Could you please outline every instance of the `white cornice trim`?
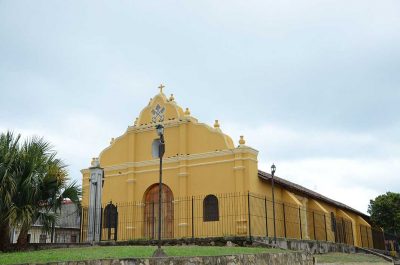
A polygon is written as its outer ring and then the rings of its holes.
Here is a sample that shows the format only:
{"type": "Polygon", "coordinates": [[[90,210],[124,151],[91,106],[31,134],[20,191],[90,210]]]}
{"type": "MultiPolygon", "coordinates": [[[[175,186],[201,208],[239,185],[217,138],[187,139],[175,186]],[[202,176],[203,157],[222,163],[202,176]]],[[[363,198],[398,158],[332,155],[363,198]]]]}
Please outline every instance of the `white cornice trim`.
{"type": "MultiPolygon", "coordinates": [[[[242,161],[248,161],[259,162],[255,159],[251,158],[242,158],[240,159],[231,159],[216,161],[209,162],[199,163],[188,165],[182,165],[167,167],[163,167],[163,171],[170,170],[178,170],[181,168],[186,168],[199,166],[203,166],[213,164],[230,163],[230,162],[234,163],[234,162],[239,160],[242,161]]],[[[107,178],[112,177],[118,177],[125,176],[131,174],[139,174],[153,172],[157,172],[160,170],[157,168],[153,168],[151,169],[136,171],[137,170],[132,170],[125,172],[114,174],[105,174],[106,179],[107,178]]],[[[186,173],[178,173],[178,176],[187,176],[190,174],[186,173]]],[[[233,167],[234,170],[238,170],[243,168],[237,167],[233,167]]],[[[122,169],[128,169],[128,167],[124,168],[122,169]]],[[[245,168],[244,166],[243,169],[245,168]]]]}
{"type": "Polygon", "coordinates": [[[240,146],[234,149],[233,150],[233,151],[235,154],[240,153],[250,153],[254,155],[258,155],[259,151],[255,149],[248,146],[240,146]]]}
{"type": "MultiPolygon", "coordinates": [[[[240,150],[236,149],[228,149],[210,152],[194,154],[186,155],[181,155],[162,159],[164,164],[177,163],[183,161],[190,161],[202,159],[212,158],[226,156],[231,155],[237,153],[248,153],[257,155],[259,153],[255,149],[249,148],[240,148],[240,150]]],[[[158,159],[153,159],[149,160],[137,162],[126,162],[118,165],[108,166],[104,167],[104,171],[122,170],[127,168],[134,167],[140,167],[152,166],[160,164],[158,159]]],[[[87,168],[80,171],[83,173],[89,172],[87,168]]],[[[240,158],[236,160],[240,160],[240,158]]]]}
{"type": "MultiPolygon", "coordinates": [[[[186,124],[190,122],[198,123],[197,122],[197,120],[192,117],[188,116],[184,116],[186,117],[183,117],[171,120],[167,120],[163,122],[164,127],[166,128],[173,127],[177,127],[182,124],[186,124]]],[[[149,123],[147,124],[142,125],[136,126],[138,125],[132,126],[128,126],[127,131],[128,132],[143,132],[148,131],[155,130],[155,126],[159,123],[149,123]]]]}

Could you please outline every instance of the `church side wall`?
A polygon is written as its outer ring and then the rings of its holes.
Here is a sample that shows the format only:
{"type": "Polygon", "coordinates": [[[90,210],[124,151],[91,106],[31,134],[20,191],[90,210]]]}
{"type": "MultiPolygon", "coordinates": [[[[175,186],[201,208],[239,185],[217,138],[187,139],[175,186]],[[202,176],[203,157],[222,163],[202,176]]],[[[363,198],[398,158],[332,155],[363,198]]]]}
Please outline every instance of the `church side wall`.
{"type": "MultiPolygon", "coordinates": [[[[285,229],[283,219],[285,218],[286,224],[291,224],[290,227],[286,226],[286,237],[289,238],[326,240],[334,242],[337,240],[344,240],[348,243],[358,246],[368,245],[372,247],[372,234],[370,230],[364,229],[367,231],[362,230],[363,234],[364,242],[361,243],[360,226],[371,227],[361,216],[349,211],[341,209],[336,206],[320,200],[311,198],[306,194],[297,191],[294,193],[285,189],[278,184],[275,184],[276,217],[277,237],[284,237],[285,229]],[[340,239],[335,239],[335,229],[339,229],[337,236],[343,237],[340,239]],[[283,204],[285,204],[285,216],[283,216],[283,204]],[[339,222],[338,227],[332,224],[337,221],[339,222]],[[334,221],[332,218],[331,213],[333,213],[334,221]],[[300,232],[300,224],[302,228],[300,232]]],[[[271,183],[260,179],[258,178],[250,183],[250,191],[254,193],[266,197],[268,201],[272,200],[272,188],[271,183]]],[[[273,231],[273,225],[271,221],[268,225],[268,231],[273,231]]],[[[267,212],[267,216],[272,216],[272,209],[267,212]]],[[[265,227],[260,234],[265,233],[265,227]]]]}

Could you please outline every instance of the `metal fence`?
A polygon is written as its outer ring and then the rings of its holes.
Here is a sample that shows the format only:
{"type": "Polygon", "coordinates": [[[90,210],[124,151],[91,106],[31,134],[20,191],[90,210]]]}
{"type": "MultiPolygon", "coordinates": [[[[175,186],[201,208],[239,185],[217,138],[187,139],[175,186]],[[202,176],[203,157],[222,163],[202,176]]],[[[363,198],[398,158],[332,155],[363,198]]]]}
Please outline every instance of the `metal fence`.
{"type": "MultiPolygon", "coordinates": [[[[339,217],[319,211],[306,209],[297,205],[275,201],[275,220],[273,213],[273,202],[267,197],[250,193],[246,194],[233,193],[227,194],[187,197],[162,202],[162,230],[161,239],[223,237],[230,236],[253,237],[272,237],[298,239],[305,239],[336,242],[354,245],[353,230],[352,222],[345,218],[339,217]]],[[[100,212],[100,240],[130,240],[145,239],[150,240],[158,238],[158,201],[148,201],[144,202],[110,203],[101,206],[96,210],[100,212]]],[[[360,226],[361,245],[365,247],[384,246],[384,241],[379,238],[379,231],[374,232],[368,227],[360,226]]],[[[82,208],[81,241],[87,240],[89,232],[89,208],[82,208]]]]}

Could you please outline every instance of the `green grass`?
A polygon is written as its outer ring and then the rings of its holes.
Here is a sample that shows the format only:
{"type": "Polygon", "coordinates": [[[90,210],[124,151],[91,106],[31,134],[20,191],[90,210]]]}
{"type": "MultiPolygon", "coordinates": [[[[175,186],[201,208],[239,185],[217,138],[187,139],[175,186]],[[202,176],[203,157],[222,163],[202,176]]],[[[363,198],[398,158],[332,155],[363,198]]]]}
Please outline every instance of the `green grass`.
{"type": "MultiPolygon", "coordinates": [[[[42,263],[49,262],[75,261],[97,259],[118,258],[141,257],[148,257],[152,255],[156,247],[150,246],[99,246],[95,247],[72,248],[64,249],[57,249],[34,251],[3,253],[0,254],[0,264],[4,265],[8,264],[31,263],[38,262],[42,263]]],[[[285,252],[284,250],[276,249],[245,247],[210,247],[188,246],[169,246],[163,248],[169,256],[210,256],[236,254],[251,254],[265,252],[274,253],[281,252],[285,252]]]]}
{"type": "Polygon", "coordinates": [[[346,263],[353,262],[351,263],[361,262],[365,263],[376,262],[387,262],[383,259],[373,255],[362,254],[358,254],[336,253],[329,253],[327,254],[315,255],[317,262],[317,264],[322,263],[346,263]]]}

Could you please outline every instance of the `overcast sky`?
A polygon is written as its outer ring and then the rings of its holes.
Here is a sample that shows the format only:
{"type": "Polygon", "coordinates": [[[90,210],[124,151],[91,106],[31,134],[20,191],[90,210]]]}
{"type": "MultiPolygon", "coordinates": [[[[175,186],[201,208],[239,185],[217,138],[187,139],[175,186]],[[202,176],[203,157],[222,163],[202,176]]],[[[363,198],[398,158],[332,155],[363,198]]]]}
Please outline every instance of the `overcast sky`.
{"type": "Polygon", "coordinates": [[[183,107],[190,107],[193,116],[211,125],[218,118],[223,131],[231,136],[236,143],[243,133],[248,144],[259,151],[259,168],[268,171],[273,161],[277,166],[277,175],[302,185],[365,212],[370,199],[388,191],[400,192],[400,1],[342,1],[338,0],[298,1],[207,1],[24,1],[0,0],[0,131],[12,130],[25,136],[40,135],[49,140],[68,165],[71,177],[80,181],[80,169],[88,167],[91,159],[109,144],[110,138],[121,135],[158,91],[157,87],[161,82],[166,85],[165,92],[174,94],[177,102],[183,107]]]}

